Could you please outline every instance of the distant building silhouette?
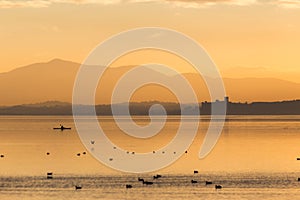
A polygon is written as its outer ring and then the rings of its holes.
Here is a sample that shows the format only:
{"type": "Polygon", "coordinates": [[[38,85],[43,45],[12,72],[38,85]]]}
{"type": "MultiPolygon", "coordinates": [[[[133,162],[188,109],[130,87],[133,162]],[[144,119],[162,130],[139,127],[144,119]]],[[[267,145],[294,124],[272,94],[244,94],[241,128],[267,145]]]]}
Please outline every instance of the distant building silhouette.
{"type": "Polygon", "coordinates": [[[214,111],[214,114],[224,114],[223,109],[227,107],[230,102],[229,103],[229,98],[230,97],[226,96],[223,101],[217,100],[214,102],[208,102],[206,101],[201,103],[200,112],[200,114],[205,114],[203,115],[211,114],[212,107],[213,105],[215,109],[216,107],[216,111],[214,111]]]}
{"type": "Polygon", "coordinates": [[[217,107],[217,106],[226,104],[227,108],[226,114],[229,115],[299,115],[300,113],[300,100],[283,101],[273,102],[260,102],[246,103],[248,102],[242,103],[238,102],[238,103],[231,102],[229,101],[229,97],[224,97],[223,101],[216,100],[215,102],[208,102],[206,101],[201,103],[200,111],[201,115],[210,115],[211,113],[212,105],[217,107]]]}

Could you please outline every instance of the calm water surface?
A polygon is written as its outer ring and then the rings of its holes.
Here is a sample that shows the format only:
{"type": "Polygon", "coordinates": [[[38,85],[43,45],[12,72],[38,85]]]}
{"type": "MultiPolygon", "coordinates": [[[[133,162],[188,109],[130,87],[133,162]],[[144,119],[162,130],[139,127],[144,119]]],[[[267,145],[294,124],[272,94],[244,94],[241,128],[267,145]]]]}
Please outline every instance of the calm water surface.
{"type": "MultiPolygon", "coordinates": [[[[212,199],[300,199],[300,184],[297,180],[300,175],[300,162],[295,159],[300,156],[300,116],[229,116],[220,139],[213,151],[205,159],[199,160],[197,156],[209,123],[208,117],[201,118],[197,137],[189,149],[176,163],[157,172],[145,174],[126,174],[111,169],[98,162],[88,152],[81,143],[77,135],[72,117],[58,116],[0,116],[0,154],[4,154],[4,158],[0,158],[0,199],[30,199],[34,200],[41,199],[131,199],[212,199]],[[153,186],[146,186],[137,181],[138,176],[154,182],[153,186]],[[71,131],[54,131],[52,127],[57,127],[60,123],[67,127],[72,127],[71,131]],[[205,185],[206,180],[213,181],[214,184],[221,184],[224,189],[216,191],[213,185],[205,185]],[[46,172],[54,172],[53,180],[46,179],[46,172]],[[163,175],[161,179],[153,180],[152,176],[159,173],[163,175]],[[74,185],[81,185],[84,189],[75,191],[74,185]],[[134,187],[130,189],[124,188],[126,184],[130,184],[134,187]],[[197,180],[198,184],[191,184],[191,179],[197,180]],[[192,174],[195,169],[199,170],[199,174],[192,174]],[[46,155],[47,151],[51,155],[46,155]],[[84,156],[82,152],[87,152],[84,156]],[[77,156],[78,152],[82,156],[77,156]]],[[[155,150],[165,145],[173,138],[180,123],[180,117],[173,116],[169,118],[164,128],[157,136],[146,140],[134,139],[122,133],[115,124],[111,117],[99,117],[99,121],[108,137],[117,145],[130,151],[143,152],[155,150]]],[[[141,125],[145,125],[149,122],[147,117],[135,117],[134,120],[141,125]]],[[[190,117],[189,120],[200,120],[196,117],[190,117]]],[[[129,120],[124,117],[123,124],[129,120]]]]}

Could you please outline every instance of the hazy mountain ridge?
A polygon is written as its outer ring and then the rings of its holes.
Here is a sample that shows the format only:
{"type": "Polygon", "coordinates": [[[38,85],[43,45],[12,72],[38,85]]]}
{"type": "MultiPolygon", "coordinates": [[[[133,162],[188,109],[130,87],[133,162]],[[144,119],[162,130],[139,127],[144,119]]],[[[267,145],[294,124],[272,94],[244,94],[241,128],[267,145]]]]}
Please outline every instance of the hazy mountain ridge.
{"type": "MultiPolygon", "coordinates": [[[[59,59],[55,59],[46,63],[38,63],[26,66],[4,73],[0,73],[0,105],[13,105],[30,104],[38,102],[56,101],[65,102],[72,102],[72,98],[73,86],[80,64],[59,59]]],[[[224,83],[227,95],[234,101],[240,102],[267,101],[272,101],[296,99],[300,99],[300,84],[275,78],[223,78],[224,83]]],[[[106,71],[100,82],[100,86],[97,90],[96,97],[96,104],[109,104],[112,90],[121,76],[134,66],[128,66],[126,67],[112,68],[106,71]]],[[[137,94],[132,101],[160,101],[173,102],[177,100],[171,93],[162,88],[154,87],[146,87],[144,91],[137,94]]],[[[189,80],[195,91],[200,101],[210,100],[208,91],[204,82],[198,74],[188,74],[182,74],[189,80]]],[[[171,77],[157,71],[150,69],[146,69],[150,72],[158,77],[166,79],[175,83],[179,75],[171,76],[171,77]]],[[[141,79],[144,77],[138,77],[141,79]]]]}

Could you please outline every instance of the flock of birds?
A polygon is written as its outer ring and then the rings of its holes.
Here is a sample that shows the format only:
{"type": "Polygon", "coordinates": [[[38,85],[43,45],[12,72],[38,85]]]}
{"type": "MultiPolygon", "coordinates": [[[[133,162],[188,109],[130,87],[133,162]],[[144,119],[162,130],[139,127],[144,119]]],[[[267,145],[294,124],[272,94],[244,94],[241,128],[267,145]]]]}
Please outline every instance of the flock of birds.
{"type": "MultiPolygon", "coordinates": [[[[152,181],[148,181],[143,178],[138,177],[138,179],[137,181],[142,183],[144,185],[152,185],[155,183],[152,181]]],[[[47,175],[47,179],[53,179],[53,174],[52,172],[48,172],[47,175]]],[[[153,176],[153,179],[158,179],[163,177],[162,175],[158,174],[153,176]]],[[[83,187],[79,185],[75,185],[75,190],[81,190],[82,188],[83,187]]],[[[127,189],[133,188],[133,185],[129,184],[126,184],[125,187],[127,189]]],[[[205,181],[205,185],[211,185],[214,183],[211,181],[205,181]]],[[[218,190],[218,189],[222,189],[222,185],[215,185],[215,189],[218,190]]],[[[191,183],[194,184],[198,183],[198,181],[197,181],[193,179],[192,178],[191,183]]],[[[198,174],[198,171],[196,170],[194,170],[194,174],[198,174]]]]}
{"type": "MultiPolygon", "coordinates": [[[[144,185],[151,185],[156,184],[152,181],[147,181],[142,178],[139,177],[137,181],[142,183],[144,185]]],[[[53,172],[47,172],[47,179],[53,179],[53,172]]],[[[159,174],[153,176],[153,180],[162,178],[163,176],[159,174]]],[[[128,189],[133,188],[133,185],[129,184],[126,184],[125,187],[126,188],[128,189]]],[[[79,190],[82,189],[82,186],[78,185],[75,185],[75,190],[79,190]]],[[[58,128],[54,128],[54,129],[58,129],[62,131],[66,129],[66,128],[64,126],[60,125],[62,127],[58,128]]],[[[85,152],[77,153],[76,156],[78,156],[84,155],[88,154],[84,151],[85,152]]],[[[214,183],[211,181],[205,181],[205,185],[211,185],[214,183]]],[[[215,189],[218,190],[218,189],[222,189],[222,185],[215,185],[215,189]]],[[[199,182],[196,180],[192,179],[191,182],[191,184],[196,184],[199,182]]],[[[197,174],[199,173],[198,170],[194,170],[193,174],[197,174]]],[[[1,153],[0,158],[4,158],[5,157],[3,153],[2,155],[1,153]]],[[[46,152],[46,155],[49,156],[50,156],[50,152],[46,152]]],[[[96,143],[94,142],[96,141],[91,141],[92,144],[96,143]]],[[[135,152],[131,152],[133,154],[135,154],[135,152]]],[[[67,128],[67,129],[71,129],[72,128],[67,128]]],[[[154,150],[153,153],[156,153],[154,150]]],[[[116,147],[113,148],[116,149],[116,147]]],[[[187,153],[187,151],[184,152],[187,153]]],[[[126,152],[129,153],[131,153],[130,152],[126,152]]],[[[164,153],[166,152],[161,152],[164,153]]],[[[175,151],[174,153],[176,153],[175,151]]],[[[112,158],[111,159],[112,161],[112,158]]]]}
{"type": "MultiPolygon", "coordinates": [[[[137,181],[142,183],[144,185],[152,185],[155,183],[152,181],[147,181],[143,178],[138,177],[138,179],[137,181]]],[[[52,172],[48,172],[47,175],[47,179],[51,179],[53,178],[53,174],[52,172]]],[[[162,175],[158,174],[153,176],[153,180],[157,179],[162,178],[162,175]]],[[[133,188],[133,185],[129,184],[126,184],[125,187],[126,188],[128,189],[133,188]]],[[[79,190],[82,189],[82,186],[78,185],[75,185],[75,190],[79,190]]],[[[205,185],[211,185],[214,183],[211,181],[205,181],[205,185]]],[[[222,185],[215,185],[215,189],[218,190],[218,189],[222,189],[222,185]]],[[[196,184],[199,182],[196,180],[192,179],[191,182],[191,184],[196,184]]],[[[194,170],[193,172],[194,174],[198,174],[199,173],[198,170],[194,170]]],[[[132,153],[130,154],[135,154],[135,152],[131,152],[127,151],[127,154],[132,153]]],[[[93,140],[92,139],[91,144],[95,144],[95,141],[93,140]]],[[[77,156],[81,156],[81,154],[81,153],[79,153],[77,153],[77,156]]],[[[83,152],[82,154],[85,155],[86,155],[86,152],[83,152]]],[[[47,152],[47,155],[50,155],[50,152],[47,152]]],[[[110,162],[111,161],[114,159],[110,158],[110,162]]],[[[185,151],[186,154],[189,152],[185,151]]],[[[116,149],[116,147],[112,147],[115,149],[116,149]]],[[[153,153],[156,153],[154,150],[153,153]]],[[[62,131],[65,129],[61,129],[62,131]]],[[[63,127],[62,124],[61,127],[63,127]]],[[[164,153],[166,152],[161,152],[164,153]]],[[[175,151],[174,154],[176,153],[175,151]]]]}
{"type": "MultiPolygon", "coordinates": [[[[138,179],[137,181],[142,183],[144,185],[151,185],[156,184],[152,181],[148,181],[143,178],[138,177],[138,179]]],[[[53,179],[53,172],[48,172],[47,175],[47,179],[53,179]]],[[[162,178],[163,176],[159,174],[157,174],[153,176],[153,180],[162,178]]],[[[129,184],[126,184],[125,187],[126,188],[128,189],[133,188],[133,185],[129,184]]],[[[82,189],[82,186],[78,185],[75,185],[75,190],[79,190],[82,189]]],[[[211,185],[214,183],[211,181],[205,181],[205,185],[211,185]]],[[[218,189],[222,189],[222,185],[215,185],[215,189],[218,190],[218,189]]],[[[192,179],[191,182],[191,184],[195,184],[200,183],[196,180],[192,179]]],[[[193,171],[194,175],[199,173],[199,171],[197,170],[195,170],[193,171]]],[[[81,156],[81,153],[77,153],[77,156],[81,156]]],[[[50,155],[50,152],[47,152],[46,155],[50,155]]],[[[86,152],[82,152],[83,155],[86,155],[86,152]]]]}

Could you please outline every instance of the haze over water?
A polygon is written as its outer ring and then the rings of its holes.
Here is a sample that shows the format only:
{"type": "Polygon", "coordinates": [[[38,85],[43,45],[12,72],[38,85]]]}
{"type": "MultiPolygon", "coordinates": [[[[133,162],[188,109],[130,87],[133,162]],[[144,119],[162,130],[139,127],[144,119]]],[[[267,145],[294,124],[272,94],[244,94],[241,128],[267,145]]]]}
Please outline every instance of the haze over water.
{"type": "MultiPolygon", "coordinates": [[[[203,160],[198,160],[198,153],[209,122],[209,116],[202,116],[197,136],[194,142],[184,155],[172,165],[157,172],[145,174],[129,174],[115,171],[100,163],[89,154],[78,138],[72,117],[60,116],[0,116],[0,151],[5,157],[0,159],[0,199],[103,199],[195,199],[296,199],[300,195],[299,186],[297,179],[300,174],[300,161],[296,160],[300,150],[300,116],[229,116],[220,139],[211,153],[203,160]],[[146,186],[137,181],[138,176],[154,182],[153,186],[146,186]],[[52,129],[60,124],[72,128],[72,130],[56,131],[52,129]],[[46,172],[53,172],[55,177],[51,180],[46,180],[46,172]],[[214,184],[222,184],[223,190],[215,191],[214,184]],[[79,191],[74,191],[74,185],[82,185],[83,189],[79,191]],[[161,174],[162,178],[154,181],[152,175],[161,174]],[[205,187],[205,181],[213,181],[213,185],[205,187]],[[133,184],[133,189],[126,189],[125,184],[133,184]],[[198,184],[191,184],[191,179],[197,180],[198,184]],[[194,169],[199,170],[199,174],[193,174],[194,169]],[[46,155],[47,151],[51,155],[46,155]]],[[[134,139],[122,133],[115,124],[111,117],[99,117],[100,124],[109,138],[118,146],[128,151],[145,152],[156,150],[169,142],[175,134],[181,119],[177,116],[170,116],[164,128],[158,135],[146,140],[134,139]]],[[[138,116],[133,119],[140,125],[145,125],[149,122],[147,116],[138,116]]],[[[198,117],[188,117],[188,120],[199,120],[198,117]]],[[[128,118],[121,117],[123,122],[127,124],[128,118]]]]}

